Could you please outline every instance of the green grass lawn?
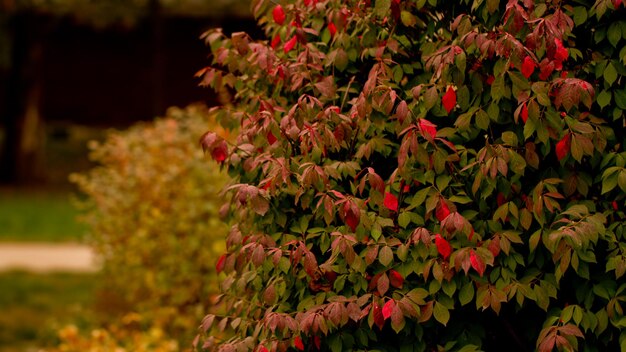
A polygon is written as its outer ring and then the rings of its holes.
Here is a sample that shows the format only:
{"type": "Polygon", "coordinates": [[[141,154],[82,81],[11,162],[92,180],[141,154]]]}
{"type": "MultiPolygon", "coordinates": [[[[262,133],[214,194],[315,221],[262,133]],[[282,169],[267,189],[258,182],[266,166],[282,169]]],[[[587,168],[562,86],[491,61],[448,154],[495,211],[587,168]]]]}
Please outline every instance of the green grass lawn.
{"type": "Polygon", "coordinates": [[[55,242],[80,241],[84,235],[85,227],[76,221],[77,211],[72,204],[69,190],[65,192],[59,191],[54,192],[30,190],[13,189],[9,190],[0,190],[0,241],[48,241],[55,242]]]}
{"type": "Polygon", "coordinates": [[[60,273],[50,274],[37,274],[13,271],[0,274],[0,352],[36,351],[38,347],[53,346],[57,341],[57,330],[68,324],[73,324],[81,328],[89,328],[95,320],[93,313],[94,294],[98,279],[97,275],[60,273]]]}

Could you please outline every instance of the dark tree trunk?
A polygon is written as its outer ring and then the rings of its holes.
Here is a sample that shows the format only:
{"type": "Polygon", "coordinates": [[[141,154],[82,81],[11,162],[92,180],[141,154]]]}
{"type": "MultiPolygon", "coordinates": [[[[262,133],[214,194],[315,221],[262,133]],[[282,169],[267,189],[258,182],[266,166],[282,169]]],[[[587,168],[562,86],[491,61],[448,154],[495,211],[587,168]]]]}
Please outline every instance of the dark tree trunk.
{"type": "Polygon", "coordinates": [[[43,141],[45,136],[40,113],[41,87],[44,44],[42,20],[31,14],[18,12],[9,19],[9,31],[12,38],[11,59],[6,82],[6,93],[4,106],[0,111],[5,129],[5,136],[0,159],[0,180],[5,183],[19,184],[28,183],[39,180],[43,177],[42,170],[43,141]]]}

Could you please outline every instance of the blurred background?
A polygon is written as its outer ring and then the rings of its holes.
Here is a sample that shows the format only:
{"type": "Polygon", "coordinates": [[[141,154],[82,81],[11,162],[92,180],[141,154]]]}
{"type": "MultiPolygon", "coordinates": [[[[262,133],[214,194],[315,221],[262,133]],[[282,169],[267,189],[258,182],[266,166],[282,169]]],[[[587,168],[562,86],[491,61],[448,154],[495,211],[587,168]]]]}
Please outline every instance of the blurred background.
{"type": "MultiPolygon", "coordinates": [[[[127,162],[141,162],[142,157],[132,157],[136,143],[140,155],[153,147],[151,154],[160,155],[160,148],[173,148],[198,159],[194,149],[172,144],[154,147],[132,141],[139,134],[159,138],[173,134],[194,142],[208,124],[204,106],[217,105],[217,98],[211,90],[199,87],[194,74],[210,62],[201,34],[210,28],[223,27],[225,33],[245,31],[258,38],[260,34],[250,13],[250,0],[0,0],[0,258],[3,246],[45,244],[55,248],[84,243],[96,247],[96,256],[105,262],[103,271],[110,275],[128,263],[118,262],[114,268],[107,268],[105,251],[117,246],[97,238],[108,228],[93,218],[120,216],[101,211],[106,204],[125,202],[116,198],[116,192],[133,192],[110,186],[111,192],[89,191],[90,182],[100,182],[99,187],[122,182],[112,176],[102,177],[87,173],[96,165],[118,172],[117,176],[147,180],[125,169],[127,162]],[[80,212],[72,203],[72,198],[79,198],[91,216],[87,224],[77,222],[76,217],[80,212]],[[203,122],[192,129],[185,121],[191,117],[203,122]],[[104,155],[117,155],[123,153],[127,159],[113,161],[104,155]],[[109,137],[109,130],[127,131],[133,125],[134,130],[109,137]],[[82,173],[86,178],[75,177],[74,182],[69,182],[69,174],[82,173]],[[167,116],[166,123],[151,122],[158,116],[167,116]]],[[[154,326],[154,321],[144,324],[132,301],[159,296],[142,287],[140,296],[132,298],[113,295],[102,289],[102,271],[94,270],[71,271],[0,267],[0,351],[35,351],[41,348],[59,348],[60,344],[84,334],[90,339],[116,339],[114,324],[127,328],[129,324],[151,334],[168,334],[171,327],[154,326]],[[123,308],[105,323],[98,316],[110,310],[109,302],[123,308]],[[96,330],[106,325],[108,330],[96,330]]],[[[141,228],[141,235],[165,241],[150,231],[157,217],[168,211],[187,211],[161,200],[173,195],[151,193],[157,205],[148,207],[150,225],[145,225],[146,219],[124,219],[125,224],[141,228]]],[[[199,222],[206,226],[214,207],[190,212],[197,215],[185,229],[173,229],[166,235],[181,237],[195,235],[190,229],[199,222]]],[[[158,284],[159,275],[182,275],[160,273],[157,264],[141,273],[153,286],[158,284]]],[[[145,192],[126,205],[137,207],[147,197],[145,192]]],[[[208,167],[201,163],[180,171],[188,176],[192,167],[208,167]]],[[[81,349],[67,342],[61,350],[81,349]]],[[[172,350],[184,350],[180,343],[171,345],[172,350]]],[[[212,197],[187,193],[186,197],[212,197]]],[[[125,237],[139,236],[135,233],[121,233],[125,237]]],[[[190,304],[168,301],[171,306],[190,304]]],[[[153,173],[158,166],[145,166],[153,173]]],[[[136,261],[134,265],[145,266],[146,262],[136,261]]],[[[194,246],[199,247],[203,242],[194,240],[194,246]]]]}

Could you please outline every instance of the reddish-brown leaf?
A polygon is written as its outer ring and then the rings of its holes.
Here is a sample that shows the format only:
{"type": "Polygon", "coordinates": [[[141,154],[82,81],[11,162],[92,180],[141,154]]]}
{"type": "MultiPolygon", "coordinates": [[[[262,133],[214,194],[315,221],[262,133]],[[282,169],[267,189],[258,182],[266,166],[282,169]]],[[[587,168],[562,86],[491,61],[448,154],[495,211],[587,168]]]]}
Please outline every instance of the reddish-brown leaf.
{"type": "Polygon", "coordinates": [[[457,101],[456,93],[453,87],[452,86],[448,86],[447,90],[443,97],[442,98],[442,102],[443,106],[447,112],[448,114],[453,110],[456,105],[457,101]]]}
{"type": "Polygon", "coordinates": [[[521,71],[524,77],[529,78],[533,73],[537,65],[535,61],[529,56],[526,56],[523,61],[522,64],[521,71]]]}
{"type": "Polygon", "coordinates": [[[392,268],[389,272],[389,277],[391,286],[397,288],[401,289],[403,286],[404,281],[404,277],[397,271],[393,269],[392,268]]]}
{"type": "Polygon", "coordinates": [[[374,303],[373,312],[374,322],[379,329],[382,330],[384,326],[385,322],[385,319],[382,312],[382,309],[378,303],[374,303]]]}
{"type": "Polygon", "coordinates": [[[356,229],[360,221],[360,213],[358,209],[358,207],[352,206],[352,202],[345,202],[344,205],[344,216],[346,224],[350,227],[353,232],[357,230],[356,229]]]}
{"type": "Polygon", "coordinates": [[[437,206],[436,209],[436,217],[439,221],[443,221],[450,213],[450,211],[445,201],[441,200],[437,206]]]}
{"type": "Polygon", "coordinates": [[[435,237],[435,244],[439,253],[446,261],[452,252],[452,248],[448,241],[441,236],[440,234],[436,234],[435,237]]]}

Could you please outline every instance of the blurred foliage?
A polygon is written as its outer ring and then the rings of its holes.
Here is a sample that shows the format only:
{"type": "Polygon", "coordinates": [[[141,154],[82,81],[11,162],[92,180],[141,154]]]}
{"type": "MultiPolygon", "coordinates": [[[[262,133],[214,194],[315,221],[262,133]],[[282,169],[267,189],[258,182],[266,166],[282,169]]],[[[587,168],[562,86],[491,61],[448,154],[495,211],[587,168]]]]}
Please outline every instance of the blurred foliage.
{"type": "Polygon", "coordinates": [[[0,352],[18,352],[29,351],[36,347],[51,346],[57,342],[56,331],[62,326],[72,323],[81,328],[91,327],[95,319],[92,308],[94,302],[93,295],[97,280],[96,276],[91,274],[50,273],[42,274],[11,271],[0,274],[0,336],[0,352]]]}
{"type": "Polygon", "coordinates": [[[102,301],[110,311],[121,313],[137,312],[156,329],[162,329],[166,335],[189,344],[199,321],[218,288],[214,265],[217,255],[225,249],[224,240],[228,227],[217,217],[224,198],[219,193],[228,179],[217,165],[205,159],[197,143],[197,132],[216,125],[208,122],[206,106],[193,106],[185,109],[170,108],[166,117],[151,123],[142,123],[122,132],[111,133],[103,143],[93,142],[91,157],[99,166],[84,174],[73,174],[71,178],[87,196],[84,220],[90,227],[89,240],[103,263],[104,276],[102,301]]]}

